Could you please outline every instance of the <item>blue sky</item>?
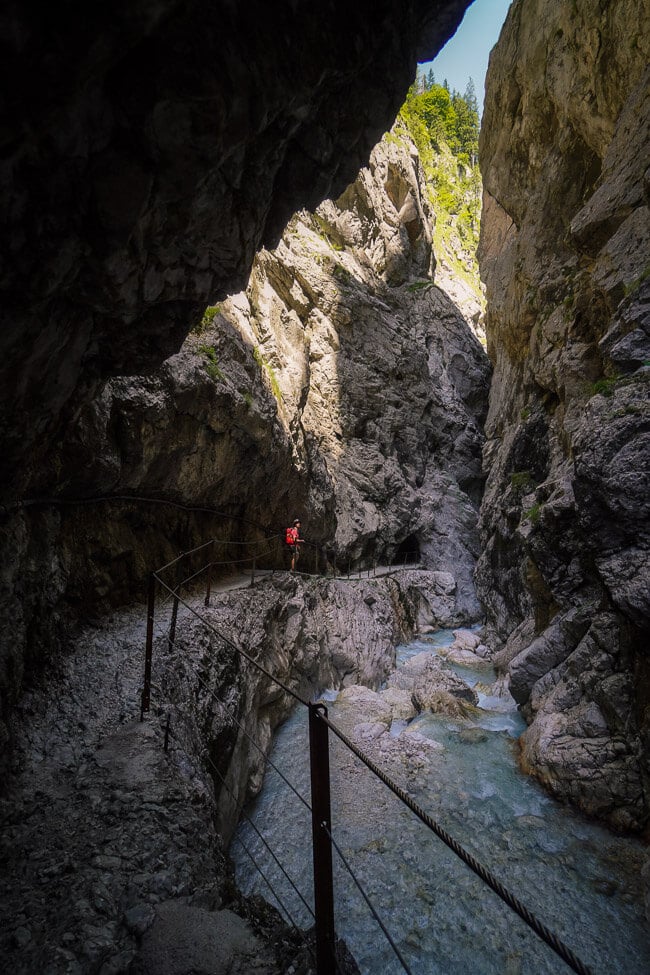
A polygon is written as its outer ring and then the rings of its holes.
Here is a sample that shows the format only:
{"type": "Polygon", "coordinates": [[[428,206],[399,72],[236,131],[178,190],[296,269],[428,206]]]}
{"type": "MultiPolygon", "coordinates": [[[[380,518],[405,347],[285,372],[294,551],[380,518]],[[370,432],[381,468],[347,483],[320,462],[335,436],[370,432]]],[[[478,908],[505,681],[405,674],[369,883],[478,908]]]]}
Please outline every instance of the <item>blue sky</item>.
{"type": "Polygon", "coordinates": [[[480,111],[482,115],[485,76],[490,51],[497,40],[511,0],[476,0],[467,11],[463,20],[456,33],[433,61],[422,65],[418,69],[419,74],[432,68],[437,83],[442,84],[446,77],[448,81],[450,89],[457,89],[462,95],[471,76],[474,82],[480,111]]]}

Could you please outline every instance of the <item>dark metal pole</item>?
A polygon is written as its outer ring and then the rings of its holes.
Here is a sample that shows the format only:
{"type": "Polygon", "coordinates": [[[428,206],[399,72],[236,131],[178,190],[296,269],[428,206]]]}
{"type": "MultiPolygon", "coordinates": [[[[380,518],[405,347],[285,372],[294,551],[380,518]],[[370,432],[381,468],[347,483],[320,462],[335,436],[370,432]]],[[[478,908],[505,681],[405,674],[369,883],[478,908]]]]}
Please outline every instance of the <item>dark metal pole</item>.
{"type": "Polygon", "coordinates": [[[326,724],[318,717],[320,711],[327,717],[327,708],[321,703],[309,704],[309,724],[313,853],[317,975],[336,975],[332,855],[330,836],[331,828],[328,729],[326,724]]]}
{"type": "Polygon", "coordinates": [[[253,556],[252,565],[250,586],[252,587],[254,585],[255,579],[256,562],[256,558],[257,557],[253,556]]]}
{"type": "Polygon", "coordinates": [[[171,717],[170,713],[168,713],[166,721],[164,741],[164,750],[167,754],[169,745],[170,723],[171,717]]]}
{"type": "Polygon", "coordinates": [[[152,659],[154,618],[155,612],[155,576],[150,572],[148,588],[147,623],[145,658],[145,665],[143,685],[141,700],[141,721],[143,720],[144,712],[149,711],[150,705],[150,694],[152,659]]]}
{"type": "Polygon", "coordinates": [[[168,647],[170,651],[172,650],[175,638],[179,601],[179,592],[178,589],[175,593],[173,601],[172,614],[168,642],[168,647]]]}
{"type": "MultiPolygon", "coordinates": [[[[212,567],[213,563],[210,561],[207,567],[207,587],[206,594],[204,602],[205,607],[208,607],[210,603],[211,581],[212,579],[212,567]]],[[[211,553],[212,555],[212,548],[211,553]]]]}

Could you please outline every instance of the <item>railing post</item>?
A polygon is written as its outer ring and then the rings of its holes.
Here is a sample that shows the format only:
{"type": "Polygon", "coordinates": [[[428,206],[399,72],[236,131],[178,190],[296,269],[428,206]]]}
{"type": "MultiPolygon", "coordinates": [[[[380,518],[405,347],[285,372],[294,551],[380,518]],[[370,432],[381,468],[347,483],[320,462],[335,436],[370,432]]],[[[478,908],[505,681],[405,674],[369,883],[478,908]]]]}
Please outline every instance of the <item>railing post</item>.
{"type": "Polygon", "coordinates": [[[147,616],[146,646],[145,649],[145,664],[142,695],[141,698],[141,722],[143,719],[145,711],[149,711],[150,705],[151,672],[152,664],[153,634],[155,608],[155,585],[156,583],[154,573],[150,573],[148,587],[147,616]]]}
{"type": "Polygon", "coordinates": [[[327,710],[322,703],[309,704],[309,725],[313,853],[317,975],[335,975],[335,942],[331,835],[330,786],[328,738],[328,727],[319,717],[319,711],[327,717],[327,710]]]}
{"type": "Polygon", "coordinates": [[[254,586],[255,578],[256,562],[256,558],[257,557],[253,556],[252,563],[251,575],[251,579],[250,586],[252,587],[254,586]]]}
{"type": "Polygon", "coordinates": [[[168,642],[168,647],[171,652],[175,639],[179,601],[179,589],[177,589],[174,595],[168,642]]]}
{"type": "Polygon", "coordinates": [[[212,579],[212,558],[214,546],[213,544],[210,548],[210,555],[211,559],[208,564],[207,571],[207,585],[206,594],[204,602],[205,607],[208,607],[210,603],[211,583],[212,579]]]}
{"type": "Polygon", "coordinates": [[[164,750],[166,754],[168,751],[169,743],[170,725],[171,715],[168,711],[165,728],[164,745],[164,750]]]}

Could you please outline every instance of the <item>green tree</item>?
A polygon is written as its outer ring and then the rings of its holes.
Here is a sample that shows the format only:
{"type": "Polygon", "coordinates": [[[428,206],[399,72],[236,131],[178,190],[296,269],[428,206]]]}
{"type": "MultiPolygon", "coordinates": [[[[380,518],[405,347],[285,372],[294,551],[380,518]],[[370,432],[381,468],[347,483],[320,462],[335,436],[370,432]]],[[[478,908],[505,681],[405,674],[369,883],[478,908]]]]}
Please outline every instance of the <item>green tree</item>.
{"type": "Polygon", "coordinates": [[[470,111],[475,112],[478,119],[478,104],[475,86],[473,79],[470,77],[467,84],[464,95],[464,99],[470,111]]]}
{"type": "Polygon", "coordinates": [[[474,162],[478,152],[479,121],[477,109],[471,107],[467,100],[462,96],[455,94],[452,99],[455,116],[455,131],[457,152],[467,157],[467,162],[474,162]]]}
{"type": "Polygon", "coordinates": [[[407,100],[407,109],[409,114],[421,120],[425,125],[431,145],[439,145],[440,141],[448,142],[453,147],[457,144],[455,111],[449,93],[444,87],[434,84],[430,89],[407,100]]]}

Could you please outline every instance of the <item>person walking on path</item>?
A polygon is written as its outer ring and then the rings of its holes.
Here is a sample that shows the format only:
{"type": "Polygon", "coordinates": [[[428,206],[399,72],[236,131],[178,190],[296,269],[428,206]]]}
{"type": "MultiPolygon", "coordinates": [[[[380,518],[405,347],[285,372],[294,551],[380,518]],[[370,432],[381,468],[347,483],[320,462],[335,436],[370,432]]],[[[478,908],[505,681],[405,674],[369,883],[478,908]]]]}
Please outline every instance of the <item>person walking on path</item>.
{"type": "Polygon", "coordinates": [[[304,541],[300,536],[300,530],[301,524],[299,519],[295,519],[292,527],[286,529],[286,540],[291,556],[291,572],[294,571],[299,559],[300,553],[300,546],[304,541]]]}

